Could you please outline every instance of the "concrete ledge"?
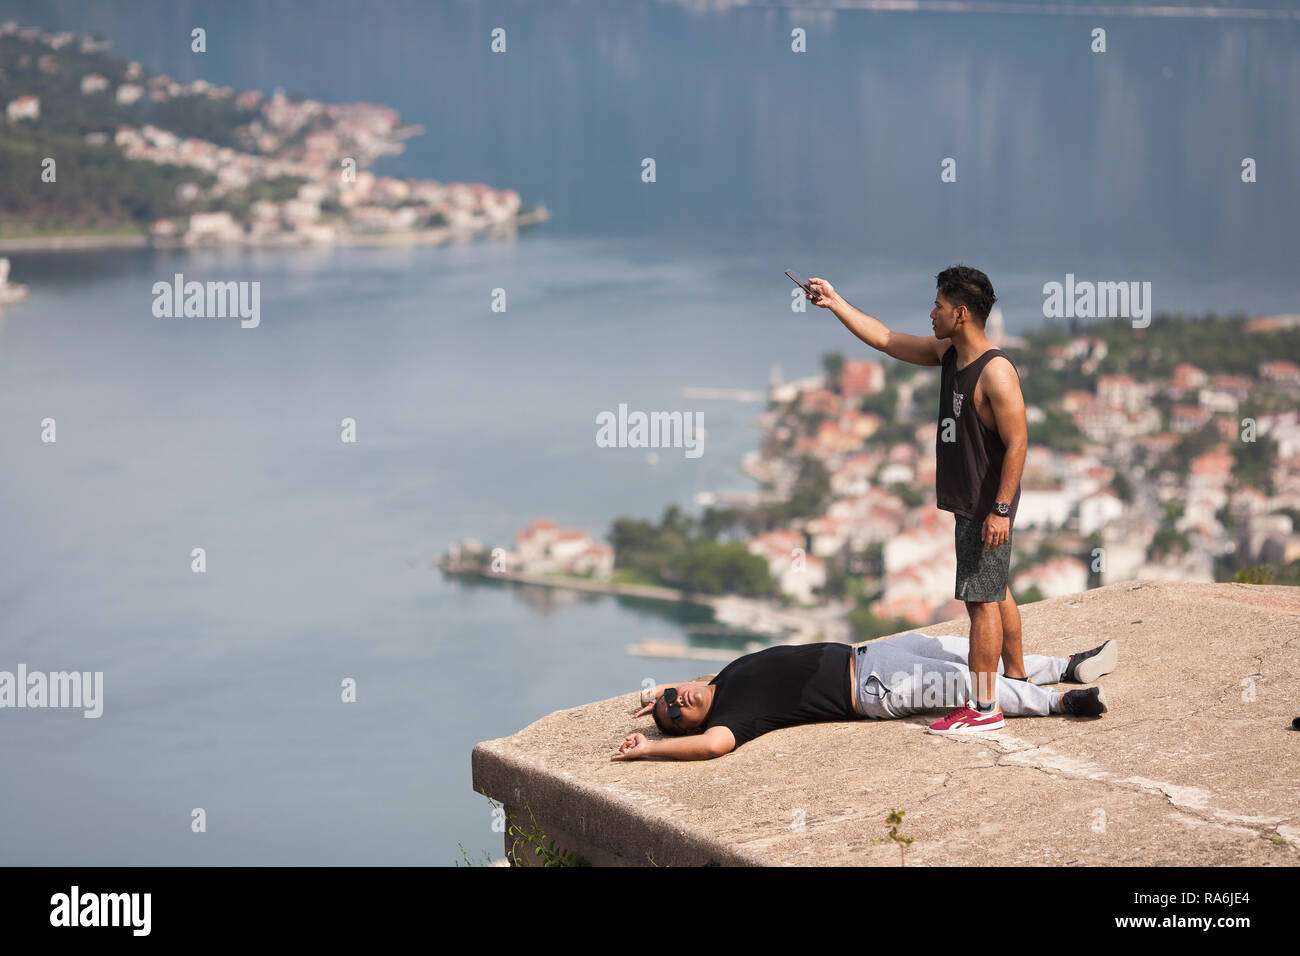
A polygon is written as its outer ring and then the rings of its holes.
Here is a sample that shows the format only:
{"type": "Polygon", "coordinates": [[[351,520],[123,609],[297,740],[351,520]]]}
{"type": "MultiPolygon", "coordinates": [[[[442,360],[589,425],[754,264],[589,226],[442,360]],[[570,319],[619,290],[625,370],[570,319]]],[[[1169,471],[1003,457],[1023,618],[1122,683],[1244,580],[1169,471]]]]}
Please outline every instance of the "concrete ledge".
{"type": "MultiPolygon", "coordinates": [[[[530,807],[543,833],[597,865],[899,865],[898,847],[881,842],[890,810],[906,811],[902,832],[916,839],[907,853],[908,865],[1298,865],[1300,859],[1300,736],[1289,724],[1300,711],[1300,590],[1294,587],[1128,581],[1022,607],[1026,653],[1063,654],[1119,639],[1120,667],[1102,680],[1112,709],[1101,719],[1054,717],[1011,719],[1004,731],[967,738],[940,738],[923,732],[930,718],[807,725],[769,733],[717,760],[611,762],[610,756],[633,729],[658,737],[651,718],[632,719],[636,692],[549,715],[509,737],[479,743],[472,752],[473,786],[525,822],[530,807]]],[[[917,629],[928,634],[969,633],[965,618],[917,629]]],[[[648,665],[656,680],[686,679],[691,666],[669,672],[658,662],[648,665]]]]}
{"type": "MultiPolygon", "coordinates": [[[[494,741],[477,744],[472,753],[474,789],[502,802],[508,815],[529,827],[535,817],[542,832],[560,848],[574,850],[596,866],[653,865],[696,866],[723,865],[764,865],[765,857],[733,846],[695,825],[673,819],[670,800],[632,789],[601,788],[571,773],[521,759],[519,754],[500,753],[493,748],[494,741]]],[[[605,761],[617,748],[617,744],[604,754],[605,761]]],[[[504,849],[510,852],[509,838],[504,849]]]]}

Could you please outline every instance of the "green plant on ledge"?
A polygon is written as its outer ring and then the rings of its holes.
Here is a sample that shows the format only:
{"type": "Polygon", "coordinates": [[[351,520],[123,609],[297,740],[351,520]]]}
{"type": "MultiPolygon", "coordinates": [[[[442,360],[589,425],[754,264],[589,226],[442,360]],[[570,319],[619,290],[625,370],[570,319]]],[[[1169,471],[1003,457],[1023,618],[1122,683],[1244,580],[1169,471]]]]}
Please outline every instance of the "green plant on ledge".
{"type": "MultiPolygon", "coordinates": [[[[520,825],[513,814],[501,814],[506,824],[506,833],[511,842],[505,857],[511,866],[523,866],[524,862],[522,855],[530,846],[534,848],[534,855],[542,858],[542,867],[587,867],[592,866],[588,860],[575,852],[557,849],[553,839],[548,841],[535,818],[530,806],[526,805],[532,826],[526,829],[520,825]]],[[[458,843],[465,866],[473,866],[463,845],[458,843]]],[[[503,805],[489,798],[489,802],[494,811],[503,805]]],[[[490,865],[491,860],[484,860],[490,865]]]]}
{"type": "Polygon", "coordinates": [[[1235,583],[1258,584],[1268,584],[1273,578],[1275,569],[1268,565],[1257,565],[1238,570],[1232,579],[1235,583]]]}
{"type": "Polygon", "coordinates": [[[879,844],[891,841],[899,845],[900,852],[900,866],[905,866],[905,850],[914,841],[914,837],[898,834],[905,812],[895,810],[888,815],[886,821],[890,828],[886,837],[876,840],[872,840],[873,844],[879,844]]]}
{"type": "Polygon", "coordinates": [[[519,854],[530,846],[535,847],[535,855],[541,857],[545,867],[562,866],[580,867],[592,865],[585,858],[573,851],[557,850],[554,840],[546,841],[546,836],[541,830],[530,807],[526,804],[532,827],[526,830],[518,825],[518,823],[507,814],[507,833],[512,839],[511,849],[506,855],[512,866],[524,865],[519,854]]]}
{"type": "MultiPolygon", "coordinates": [[[[464,866],[472,867],[476,865],[469,857],[468,852],[462,843],[458,842],[458,846],[461,852],[461,858],[464,866]]],[[[492,866],[492,861],[486,850],[483,853],[483,866],[492,866]]],[[[456,860],[453,865],[458,867],[463,864],[456,860]]]]}

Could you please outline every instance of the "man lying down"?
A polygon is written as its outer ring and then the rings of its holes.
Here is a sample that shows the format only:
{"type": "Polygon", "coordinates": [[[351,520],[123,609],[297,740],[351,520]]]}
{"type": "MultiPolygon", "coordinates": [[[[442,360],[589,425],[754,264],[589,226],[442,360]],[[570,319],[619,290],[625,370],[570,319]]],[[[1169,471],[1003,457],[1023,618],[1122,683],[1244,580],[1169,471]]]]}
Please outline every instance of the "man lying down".
{"type": "MultiPolygon", "coordinates": [[[[653,757],[689,760],[716,758],[771,730],[807,723],[864,719],[894,719],[929,710],[957,707],[971,698],[967,639],[910,633],[854,645],[833,642],[770,647],[732,661],[708,683],[693,681],[655,687],[653,699],[634,712],[635,717],[651,713],[664,738],[652,740],[639,733],[629,734],[613,760],[653,757]]],[[[1090,683],[1115,669],[1118,658],[1117,642],[1110,639],[1099,647],[1062,658],[1033,655],[1024,657],[1027,680],[1006,679],[1000,662],[996,688],[998,703],[1006,716],[1099,716],[1108,709],[1101,686],[1057,692],[1043,686],[1061,682],[1090,683]]],[[[973,732],[959,719],[937,734],[973,732]]]]}

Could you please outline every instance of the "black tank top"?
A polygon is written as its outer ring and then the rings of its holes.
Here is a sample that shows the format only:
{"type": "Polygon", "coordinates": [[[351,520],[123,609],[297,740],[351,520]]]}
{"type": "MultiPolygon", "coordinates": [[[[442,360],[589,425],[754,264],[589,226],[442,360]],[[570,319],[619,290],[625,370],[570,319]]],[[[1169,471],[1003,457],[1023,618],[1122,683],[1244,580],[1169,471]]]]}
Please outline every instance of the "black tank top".
{"type": "MultiPolygon", "coordinates": [[[[936,436],[936,485],[937,507],[982,522],[993,510],[998,495],[1006,446],[996,431],[985,426],[975,409],[974,392],[982,370],[995,356],[1009,357],[1000,349],[989,349],[963,369],[957,370],[957,348],[951,345],[942,358],[938,432],[936,436]],[[946,418],[955,421],[954,441],[944,442],[946,418]]],[[[1013,526],[1020,498],[1019,485],[1010,504],[1010,519],[1013,526]]]]}

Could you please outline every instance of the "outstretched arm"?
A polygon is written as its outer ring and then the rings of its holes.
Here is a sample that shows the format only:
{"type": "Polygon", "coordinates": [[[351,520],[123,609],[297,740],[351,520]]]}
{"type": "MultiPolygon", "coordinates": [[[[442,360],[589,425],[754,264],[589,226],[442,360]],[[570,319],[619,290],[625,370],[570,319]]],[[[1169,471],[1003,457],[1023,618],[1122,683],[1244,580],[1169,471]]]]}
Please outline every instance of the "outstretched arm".
{"type": "Polygon", "coordinates": [[[921,366],[940,366],[943,352],[951,342],[932,336],[915,336],[892,331],[877,319],[857,309],[841,297],[828,282],[819,278],[808,279],[808,285],[815,295],[808,297],[814,304],[832,311],[847,329],[868,345],[898,360],[921,366]]]}
{"type": "Polygon", "coordinates": [[[628,760],[652,757],[680,760],[697,760],[710,759],[724,755],[735,749],[735,737],[727,727],[717,726],[700,734],[652,740],[639,733],[629,734],[617,754],[612,755],[611,760],[628,760]]]}

